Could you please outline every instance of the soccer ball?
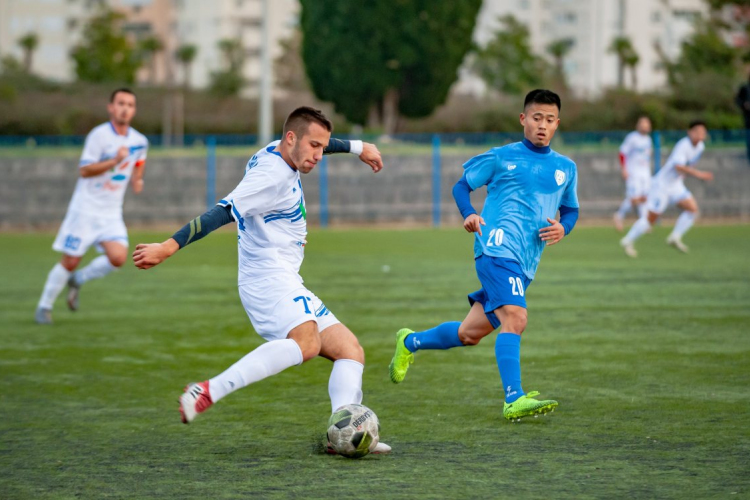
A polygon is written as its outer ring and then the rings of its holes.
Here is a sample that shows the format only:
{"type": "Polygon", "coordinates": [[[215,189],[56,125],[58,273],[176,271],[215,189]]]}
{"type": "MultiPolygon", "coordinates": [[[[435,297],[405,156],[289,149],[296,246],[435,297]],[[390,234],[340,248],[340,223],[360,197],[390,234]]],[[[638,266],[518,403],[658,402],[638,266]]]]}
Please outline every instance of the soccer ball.
{"type": "Polygon", "coordinates": [[[373,411],[365,406],[357,404],[349,404],[338,408],[329,419],[327,435],[333,449],[339,454],[348,458],[360,458],[366,455],[375,448],[379,441],[379,420],[373,411]]]}

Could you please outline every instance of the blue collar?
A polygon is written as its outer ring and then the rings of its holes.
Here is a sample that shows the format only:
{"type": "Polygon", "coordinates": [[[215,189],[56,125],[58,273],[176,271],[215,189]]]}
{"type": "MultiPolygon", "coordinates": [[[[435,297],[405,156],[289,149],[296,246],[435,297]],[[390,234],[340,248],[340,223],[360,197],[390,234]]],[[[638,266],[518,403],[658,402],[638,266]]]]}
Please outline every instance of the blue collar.
{"type": "MultiPolygon", "coordinates": [[[[120,136],[120,135],[117,131],[112,121],[111,120],[107,123],[109,123],[112,130],[115,135],[120,136]]],[[[126,133],[123,137],[128,137],[129,135],[130,127],[128,127],[128,129],[126,133]]]]}
{"type": "MultiPolygon", "coordinates": [[[[276,155],[281,158],[283,159],[283,158],[279,151],[275,151],[275,146],[268,146],[266,149],[267,152],[276,155]]],[[[284,160],[288,167],[292,170],[296,172],[298,170],[296,169],[290,165],[284,160]]]]}
{"type": "Polygon", "coordinates": [[[533,152],[541,154],[548,154],[551,150],[550,146],[538,147],[533,144],[528,139],[524,138],[522,142],[527,148],[533,152]]]}

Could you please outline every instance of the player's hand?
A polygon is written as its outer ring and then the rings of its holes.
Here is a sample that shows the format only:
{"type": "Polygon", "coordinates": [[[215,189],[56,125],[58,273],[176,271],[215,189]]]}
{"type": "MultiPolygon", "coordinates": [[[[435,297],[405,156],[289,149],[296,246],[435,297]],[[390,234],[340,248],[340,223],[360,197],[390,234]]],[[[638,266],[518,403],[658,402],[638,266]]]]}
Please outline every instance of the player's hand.
{"type": "Polygon", "coordinates": [[[115,157],[116,162],[119,163],[126,158],[129,154],[129,148],[125,146],[121,146],[118,150],[118,151],[115,157]]]}
{"type": "Polygon", "coordinates": [[[556,219],[547,218],[547,220],[551,225],[543,228],[539,230],[539,234],[541,239],[546,242],[546,245],[549,246],[553,245],[561,240],[565,235],[565,230],[563,226],[556,219]]]}
{"type": "Polygon", "coordinates": [[[359,156],[360,160],[369,165],[375,174],[383,168],[383,164],[381,154],[375,145],[370,143],[364,142],[363,145],[363,152],[359,156]]]}
{"type": "Polygon", "coordinates": [[[704,171],[701,176],[701,180],[705,181],[706,182],[712,182],[714,179],[714,175],[712,172],[704,171]]]}
{"type": "Polygon", "coordinates": [[[478,233],[480,237],[482,235],[481,226],[486,225],[483,218],[477,214],[470,214],[465,220],[463,226],[466,231],[470,233],[478,233]]]}
{"type": "Polygon", "coordinates": [[[134,193],[138,194],[142,191],[144,184],[144,183],[143,179],[134,179],[132,184],[134,193]]]}
{"type": "Polygon", "coordinates": [[[164,243],[138,244],[133,254],[133,261],[136,267],[140,269],[149,269],[159,264],[168,258],[178,250],[179,246],[176,241],[171,238],[164,243]]]}

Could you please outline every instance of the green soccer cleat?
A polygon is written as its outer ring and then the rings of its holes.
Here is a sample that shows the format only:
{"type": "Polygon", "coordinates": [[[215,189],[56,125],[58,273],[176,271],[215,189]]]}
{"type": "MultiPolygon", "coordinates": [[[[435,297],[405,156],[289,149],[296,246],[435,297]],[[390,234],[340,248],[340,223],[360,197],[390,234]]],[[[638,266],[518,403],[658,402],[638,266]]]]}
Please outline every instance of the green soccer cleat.
{"type": "Polygon", "coordinates": [[[399,383],[403,381],[410,364],[414,363],[414,355],[406,347],[404,342],[407,335],[414,333],[411,329],[403,328],[396,333],[396,350],[393,358],[389,366],[390,379],[394,383],[399,383]]]}
{"type": "Polygon", "coordinates": [[[545,416],[549,412],[553,412],[558,405],[558,402],[553,400],[539,400],[533,399],[540,394],[538,391],[532,391],[521,397],[512,403],[504,403],[503,416],[512,422],[519,421],[523,417],[534,416],[535,418],[541,415],[545,416]]]}

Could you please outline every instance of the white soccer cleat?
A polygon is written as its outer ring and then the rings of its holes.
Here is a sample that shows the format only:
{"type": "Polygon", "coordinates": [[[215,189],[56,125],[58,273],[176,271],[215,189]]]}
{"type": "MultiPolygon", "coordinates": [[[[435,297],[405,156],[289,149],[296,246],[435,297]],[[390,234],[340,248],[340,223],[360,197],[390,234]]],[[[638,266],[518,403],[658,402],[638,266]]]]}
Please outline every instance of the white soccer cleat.
{"type": "Polygon", "coordinates": [[[208,381],[197,383],[192,383],[185,387],[185,392],[179,397],[181,419],[183,423],[187,424],[193,421],[198,414],[207,410],[213,403],[210,394],[208,381]]]}
{"type": "Polygon", "coordinates": [[[666,241],[667,244],[674,247],[678,250],[683,253],[689,253],[689,247],[682,242],[681,238],[677,237],[674,237],[670,235],[666,241]]]}
{"type": "Polygon", "coordinates": [[[621,232],[623,231],[624,227],[624,221],[622,216],[620,216],[619,212],[616,212],[613,216],[613,221],[616,231],[621,232]]]}
{"type": "Polygon", "coordinates": [[[620,244],[625,252],[626,255],[632,258],[637,258],[638,254],[633,244],[625,241],[625,239],[624,239],[620,241],[620,244]]]}
{"type": "MultiPolygon", "coordinates": [[[[369,453],[374,454],[388,454],[391,452],[392,448],[388,445],[382,442],[378,442],[374,449],[369,453]]],[[[332,455],[336,455],[338,454],[329,441],[326,447],[326,453],[332,455]]]]}

